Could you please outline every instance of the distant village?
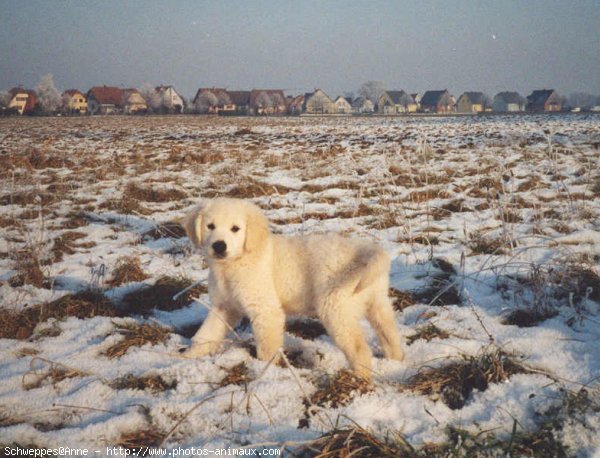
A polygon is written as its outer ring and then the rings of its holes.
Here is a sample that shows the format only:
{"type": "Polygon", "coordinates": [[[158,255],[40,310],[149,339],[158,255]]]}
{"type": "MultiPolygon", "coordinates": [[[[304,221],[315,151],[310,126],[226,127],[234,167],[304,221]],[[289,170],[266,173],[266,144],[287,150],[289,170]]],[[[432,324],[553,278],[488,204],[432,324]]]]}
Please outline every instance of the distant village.
{"type": "Polygon", "coordinates": [[[423,93],[408,93],[403,90],[385,90],[372,82],[365,83],[357,97],[340,96],[331,97],[320,89],[300,95],[287,95],[280,89],[229,90],[224,88],[200,88],[189,103],[172,85],[151,86],[147,85],[139,89],[104,86],[95,86],[85,92],[75,89],[69,89],[61,93],[54,88],[51,78],[35,90],[18,87],[4,93],[0,100],[0,115],[85,115],[136,114],[197,114],[250,116],[277,115],[299,116],[304,115],[402,115],[423,113],[428,114],[456,114],[544,112],[584,111],[600,112],[600,98],[592,96],[579,104],[570,102],[552,89],[539,89],[524,97],[516,92],[500,92],[492,98],[482,92],[473,91],[465,92],[457,98],[447,90],[430,90],[423,93]]]}

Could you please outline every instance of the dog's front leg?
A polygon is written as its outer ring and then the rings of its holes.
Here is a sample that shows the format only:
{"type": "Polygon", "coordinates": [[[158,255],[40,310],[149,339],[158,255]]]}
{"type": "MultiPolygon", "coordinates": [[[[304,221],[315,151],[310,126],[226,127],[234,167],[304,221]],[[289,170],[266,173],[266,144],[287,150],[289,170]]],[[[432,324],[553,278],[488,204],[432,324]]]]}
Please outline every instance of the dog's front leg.
{"type": "Polygon", "coordinates": [[[233,308],[225,306],[215,306],[210,311],[206,319],[192,339],[192,344],[190,348],[185,351],[184,356],[191,357],[199,357],[214,353],[219,349],[222,341],[228,333],[234,328],[241,318],[242,314],[233,308]]]}
{"type": "Polygon", "coordinates": [[[256,343],[258,359],[265,361],[273,360],[276,364],[279,358],[276,356],[279,349],[283,347],[283,341],[285,321],[285,315],[278,300],[274,298],[269,301],[261,297],[261,302],[249,303],[245,307],[251,324],[256,343]]]}

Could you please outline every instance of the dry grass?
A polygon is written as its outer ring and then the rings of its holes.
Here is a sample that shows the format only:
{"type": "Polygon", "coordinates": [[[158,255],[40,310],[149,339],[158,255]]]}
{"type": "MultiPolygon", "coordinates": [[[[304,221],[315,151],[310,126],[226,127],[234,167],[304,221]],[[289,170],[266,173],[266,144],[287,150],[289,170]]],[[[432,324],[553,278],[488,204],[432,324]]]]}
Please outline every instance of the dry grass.
{"type": "Polygon", "coordinates": [[[143,236],[150,238],[154,240],[167,237],[172,238],[182,238],[186,236],[185,230],[179,223],[173,222],[168,222],[164,223],[160,223],[154,228],[144,233],[143,236]]]}
{"type": "Polygon", "coordinates": [[[402,291],[392,287],[389,290],[389,295],[392,301],[393,308],[397,311],[403,311],[404,309],[413,305],[416,303],[411,293],[406,291],[402,291]]]}
{"type": "Polygon", "coordinates": [[[171,311],[185,307],[196,297],[208,292],[206,286],[202,285],[197,285],[174,300],[172,298],[186,288],[192,285],[192,281],[186,278],[178,277],[163,276],[158,279],[154,285],[143,287],[126,295],[123,299],[127,313],[132,314],[140,314],[144,315],[149,313],[154,309],[171,311]]]}
{"type": "Polygon", "coordinates": [[[108,316],[112,317],[119,316],[119,312],[109,300],[99,292],[88,290],[74,294],[70,294],[52,302],[24,308],[18,312],[13,310],[3,310],[0,314],[0,338],[25,339],[31,336],[35,328],[38,324],[46,321],[51,318],[61,319],[73,316],[79,318],[88,318],[96,316],[108,316]]]}
{"type": "Polygon", "coordinates": [[[112,272],[112,278],[107,283],[108,285],[113,287],[120,286],[127,283],[134,282],[140,282],[148,278],[148,276],[143,269],[139,257],[135,256],[124,256],[117,259],[115,267],[112,272]]]}
{"type": "Polygon", "coordinates": [[[176,388],[177,384],[177,380],[167,381],[160,375],[149,375],[137,377],[132,374],[128,374],[124,376],[114,380],[110,384],[111,388],[118,390],[130,389],[146,391],[145,390],[157,393],[176,388]]]}
{"type": "Polygon", "coordinates": [[[486,350],[476,356],[463,355],[459,361],[437,368],[425,368],[412,377],[403,389],[409,389],[418,393],[431,396],[436,399],[440,398],[452,409],[461,409],[468,400],[473,390],[485,391],[489,384],[503,382],[513,375],[519,373],[528,373],[529,371],[516,360],[515,356],[506,353],[499,349],[495,349],[490,351],[486,350]]]}
{"type": "Polygon", "coordinates": [[[346,370],[341,370],[332,376],[327,375],[318,380],[318,389],[310,396],[310,403],[305,401],[306,410],[304,418],[300,419],[299,428],[308,427],[310,419],[313,413],[310,409],[314,406],[332,408],[344,406],[350,403],[355,396],[365,394],[374,390],[369,382],[355,375],[351,372],[346,370]]]}
{"type": "Polygon", "coordinates": [[[22,386],[24,390],[29,390],[38,388],[44,385],[50,384],[55,387],[60,382],[66,379],[71,378],[85,376],[90,374],[83,371],[70,367],[58,362],[52,361],[37,356],[32,358],[30,365],[30,370],[23,375],[22,382],[22,386]]]}
{"type": "Polygon", "coordinates": [[[432,323],[431,323],[423,327],[418,328],[415,334],[406,337],[407,345],[411,345],[414,341],[422,339],[428,342],[435,338],[440,339],[447,339],[451,336],[449,333],[439,328],[432,323]]]}
{"type": "Polygon", "coordinates": [[[76,243],[77,240],[87,237],[87,234],[75,231],[64,231],[59,237],[55,238],[52,249],[53,261],[58,262],[62,261],[65,255],[71,255],[76,253],[78,248],[90,248],[96,245],[96,243],[92,241],[83,243],[76,243]]]}
{"type": "Polygon", "coordinates": [[[544,321],[557,315],[558,311],[549,309],[545,310],[541,310],[532,308],[519,308],[511,311],[506,315],[502,321],[503,324],[510,325],[515,325],[519,327],[532,327],[544,321]]]}
{"type": "Polygon", "coordinates": [[[119,325],[118,324],[117,331],[119,334],[123,335],[123,339],[106,349],[103,354],[109,358],[121,358],[131,347],[140,347],[148,344],[155,345],[166,342],[171,332],[167,329],[155,324],[146,324],[129,323],[119,325]]]}
{"type": "Polygon", "coordinates": [[[242,362],[226,370],[226,375],[222,378],[218,384],[218,387],[224,387],[230,385],[237,385],[246,386],[252,379],[249,374],[248,368],[245,362],[242,362]]]}
{"type": "Polygon", "coordinates": [[[136,183],[131,182],[126,185],[123,195],[135,200],[149,202],[166,202],[179,201],[187,197],[187,193],[181,190],[175,188],[165,189],[157,189],[153,187],[142,186],[136,183]]]}
{"type": "Polygon", "coordinates": [[[150,428],[123,433],[116,442],[117,447],[122,447],[126,449],[136,456],[148,456],[148,448],[159,446],[166,434],[154,428],[150,428]]]}

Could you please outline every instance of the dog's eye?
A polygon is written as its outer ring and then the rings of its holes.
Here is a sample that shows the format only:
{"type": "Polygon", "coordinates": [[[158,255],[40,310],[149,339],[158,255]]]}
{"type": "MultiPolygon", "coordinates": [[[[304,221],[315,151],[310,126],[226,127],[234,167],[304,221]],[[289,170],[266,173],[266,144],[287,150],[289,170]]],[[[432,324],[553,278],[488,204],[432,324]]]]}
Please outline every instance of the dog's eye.
{"type": "Polygon", "coordinates": [[[241,229],[236,225],[235,225],[231,227],[231,231],[235,233],[239,231],[241,229]]]}
{"type": "Polygon", "coordinates": [[[207,225],[207,227],[209,230],[213,230],[215,229],[215,225],[212,223],[211,223],[207,225]]]}

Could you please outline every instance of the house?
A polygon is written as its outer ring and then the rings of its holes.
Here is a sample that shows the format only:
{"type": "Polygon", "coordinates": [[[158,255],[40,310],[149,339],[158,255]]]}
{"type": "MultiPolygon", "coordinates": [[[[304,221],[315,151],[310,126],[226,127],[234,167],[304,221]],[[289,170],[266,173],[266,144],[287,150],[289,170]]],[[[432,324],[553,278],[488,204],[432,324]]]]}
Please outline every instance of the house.
{"type": "Polygon", "coordinates": [[[292,97],[290,101],[288,103],[288,114],[293,115],[299,115],[302,113],[304,102],[305,96],[303,95],[299,95],[295,97],[292,97]]]}
{"type": "Polygon", "coordinates": [[[534,90],[527,98],[527,111],[536,112],[556,112],[562,110],[562,98],[553,90],[541,89],[543,90],[534,90]]]}
{"type": "Polygon", "coordinates": [[[335,113],[340,114],[351,114],[352,112],[352,106],[350,102],[345,98],[341,96],[340,96],[334,101],[335,109],[335,113]]]}
{"type": "Polygon", "coordinates": [[[229,95],[225,88],[199,88],[192,102],[195,109],[198,113],[209,114],[218,114],[221,110],[225,109],[228,111],[233,111],[232,103],[229,95]]]}
{"type": "Polygon", "coordinates": [[[250,112],[257,115],[286,114],[287,108],[283,90],[275,89],[253,89],[250,94],[250,112]]]}
{"type": "Polygon", "coordinates": [[[358,114],[369,114],[374,113],[375,109],[373,102],[369,99],[363,96],[360,96],[353,100],[352,107],[353,113],[358,114]]]}
{"type": "Polygon", "coordinates": [[[14,88],[9,91],[10,100],[8,104],[8,109],[15,109],[20,115],[32,113],[33,112],[37,102],[37,97],[35,91],[27,89],[19,88],[14,88]]]}
{"type": "Polygon", "coordinates": [[[308,114],[332,114],[336,112],[335,104],[327,94],[322,89],[317,89],[313,92],[304,94],[304,100],[302,112],[308,114]]]}
{"type": "Polygon", "coordinates": [[[173,86],[168,86],[162,85],[155,88],[155,92],[156,91],[160,98],[161,104],[161,108],[171,113],[182,113],[184,106],[184,101],[182,96],[177,92],[173,86]]]}
{"type": "Polygon", "coordinates": [[[144,98],[138,90],[134,88],[129,88],[122,91],[123,95],[122,106],[125,113],[130,114],[135,114],[146,113],[148,109],[148,106],[144,98]]]}
{"type": "Polygon", "coordinates": [[[123,90],[117,87],[103,86],[97,86],[91,88],[87,93],[88,110],[90,114],[108,114],[121,112],[123,105],[123,90]]]}
{"type": "Polygon", "coordinates": [[[85,95],[80,91],[76,89],[68,89],[62,93],[63,107],[65,111],[71,114],[85,114],[88,109],[88,104],[85,95]]]}
{"type": "Polygon", "coordinates": [[[411,95],[402,90],[395,91],[386,91],[379,97],[378,104],[378,112],[381,114],[394,114],[416,112],[417,108],[417,105],[411,95]]]}
{"type": "Polygon", "coordinates": [[[231,102],[235,108],[232,114],[241,114],[245,115],[249,113],[250,107],[250,99],[251,91],[227,91],[231,102]]]}
{"type": "Polygon", "coordinates": [[[459,98],[456,105],[456,111],[460,113],[477,113],[485,111],[489,108],[489,104],[487,96],[481,92],[464,92],[459,98]]]}
{"type": "Polygon", "coordinates": [[[422,112],[441,113],[450,113],[455,111],[455,102],[447,89],[441,90],[426,91],[423,96],[420,102],[421,107],[420,108],[422,112]]]}
{"type": "Polygon", "coordinates": [[[505,91],[506,92],[501,92],[495,95],[493,101],[492,106],[493,112],[520,112],[525,111],[526,105],[526,101],[519,93],[515,92],[511,92],[505,91]]]}

